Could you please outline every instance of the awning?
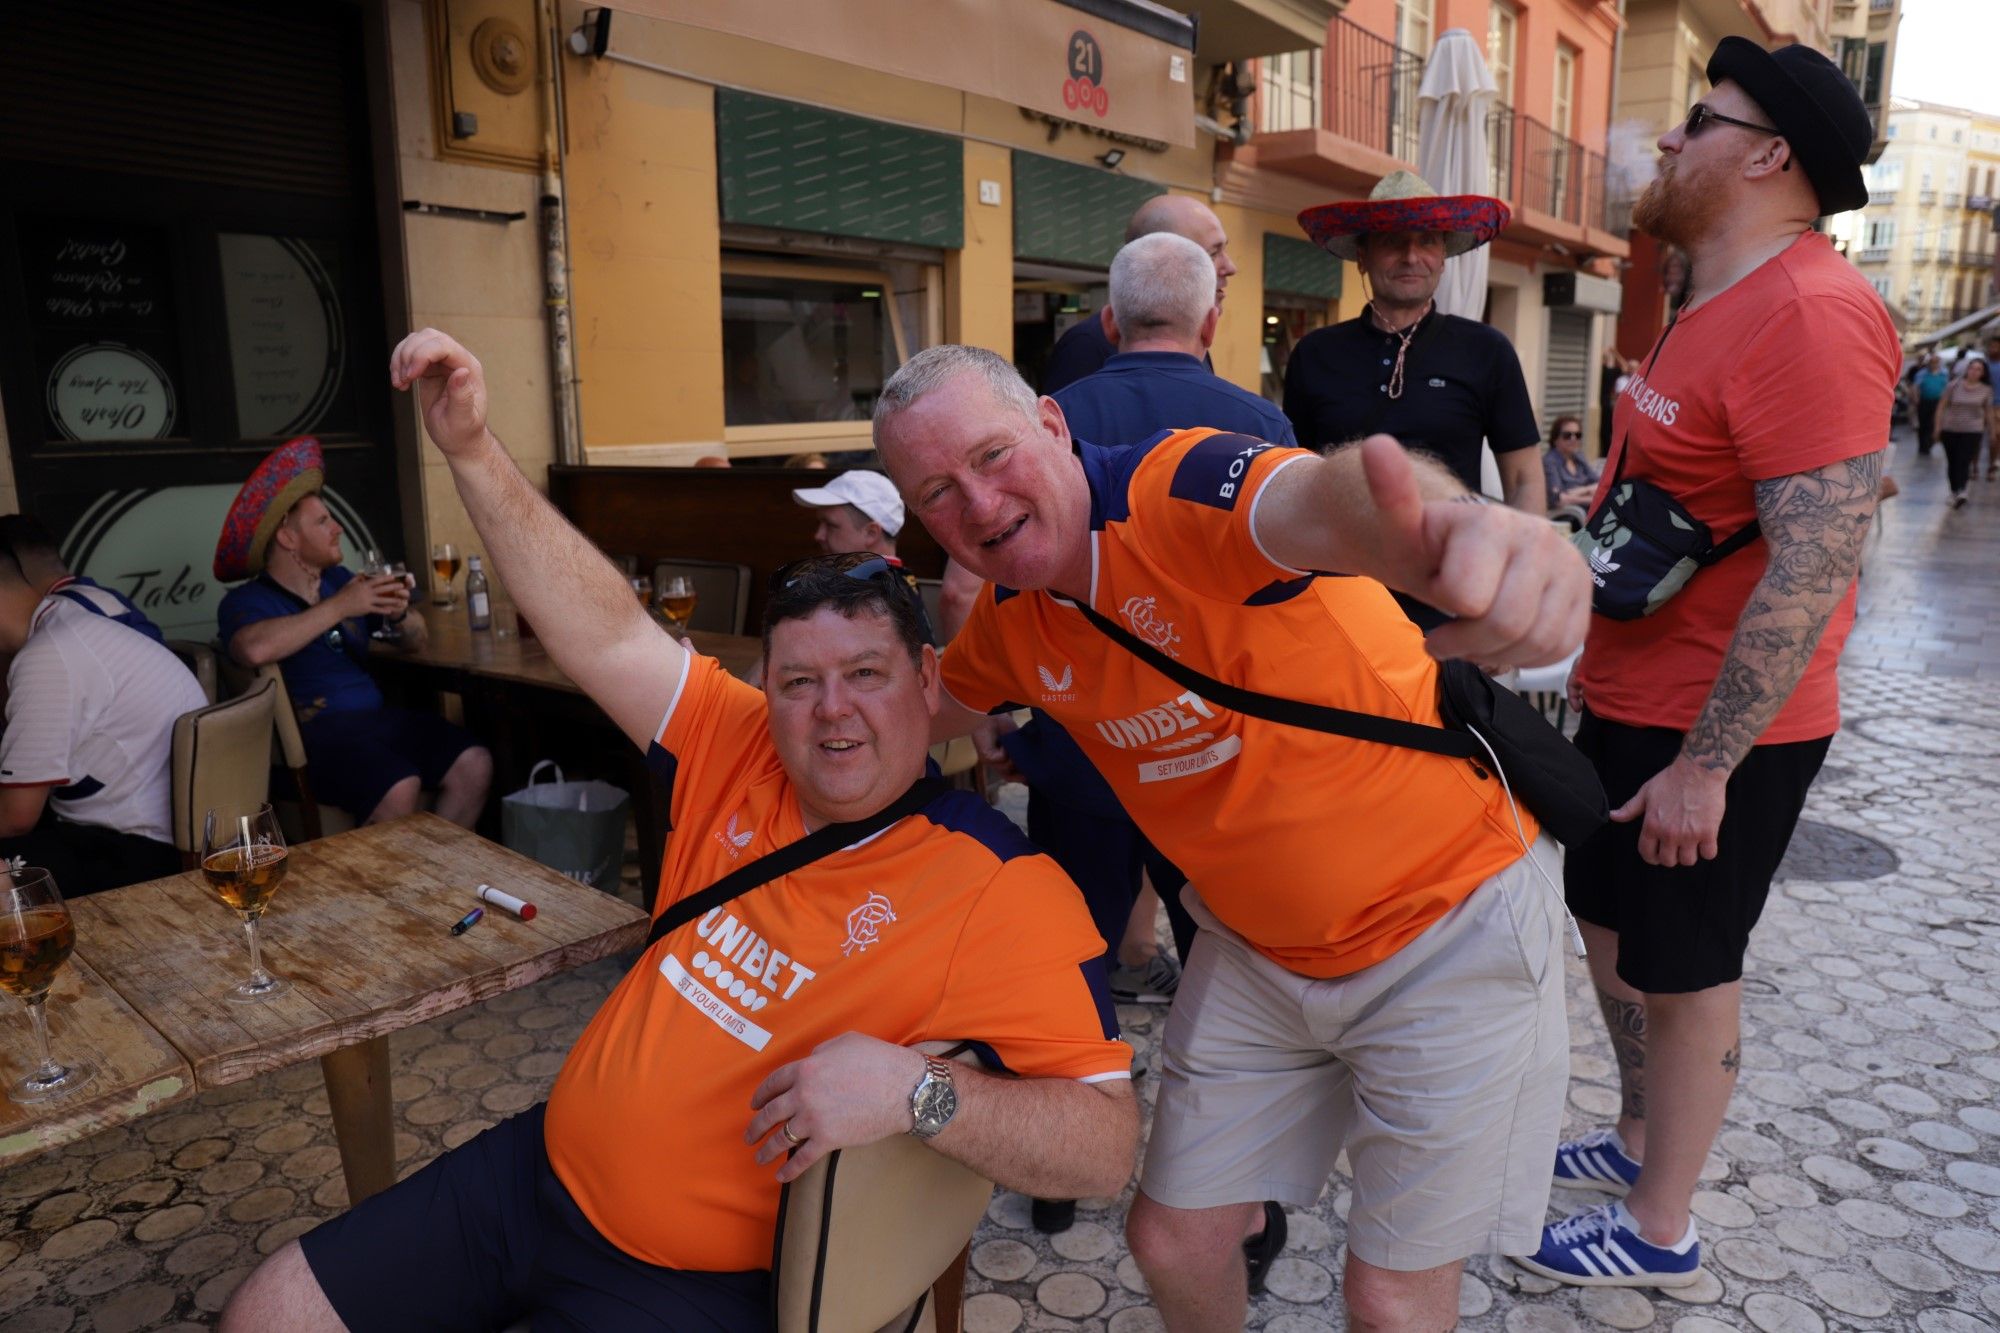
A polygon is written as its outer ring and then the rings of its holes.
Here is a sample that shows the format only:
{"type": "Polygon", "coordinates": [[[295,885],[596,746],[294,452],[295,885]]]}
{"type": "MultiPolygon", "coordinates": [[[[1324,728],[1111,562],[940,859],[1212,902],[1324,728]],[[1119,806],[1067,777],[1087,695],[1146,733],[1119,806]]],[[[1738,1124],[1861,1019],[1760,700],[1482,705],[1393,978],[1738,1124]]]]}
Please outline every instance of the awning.
{"type": "Polygon", "coordinates": [[[1195,23],[1185,15],[1145,0],[928,0],[845,0],[838,4],[775,0],[613,0],[612,9],[731,34],[844,62],[891,77],[930,83],[1007,102],[1068,121],[1185,147],[1195,143],[1193,91],[1195,23]]]}
{"type": "Polygon", "coordinates": [[[1980,328],[1986,324],[2000,319],[2000,303],[1981,310],[1911,341],[1910,346],[1916,348],[1932,346],[1948,338],[1980,328]]]}

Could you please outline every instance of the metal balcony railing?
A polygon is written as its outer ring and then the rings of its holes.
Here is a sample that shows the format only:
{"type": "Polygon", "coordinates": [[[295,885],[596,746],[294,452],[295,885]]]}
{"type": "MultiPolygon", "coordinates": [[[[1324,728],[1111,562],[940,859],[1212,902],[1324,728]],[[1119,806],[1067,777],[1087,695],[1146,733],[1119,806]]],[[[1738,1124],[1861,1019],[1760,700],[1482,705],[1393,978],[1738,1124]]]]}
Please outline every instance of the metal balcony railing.
{"type": "Polygon", "coordinates": [[[1934,205],[1937,201],[1937,191],[1927,189],[1920,191],[1919,200],[1920,205],[1927,206],[1934,205]]]}
{"type": "Polygon", "coordinates": [[[1869,200],[1870,205],[1881,205],[1893,203],[1898,192],[1895,187],[1874,189],[1870,191],[1869,200]]]}
{"type": "Polygon", "coordinates": [[[1607,231],[1622,238],[1629,235],[1634,196],[1612,178],[1604,155],[1588,149],[1538,121],[1499,106],[1487,114],[1488,191],[1518,208],[1531,208],[1573,223],[1607,231]]]}
{"type": "Polygon", "coordinates": [[[1956,192],[1945,193],[1943,202],[1946,208],[1956,209],[1962,206],[1962,196],[1956,192]]]}
{"type": "Polygon", "coordinates": [[[1860,263],[1872,263],[1887,262],[1890,257],[1891,249],[1887,246],[1864,247],[1860,252],[1860,263]]]}
{"type": "Polygon", "coordinates": [[[1322,127],[1330,132],[1414,165],[1418,147],[1418,94],[1424,58],[1370,32],[1344,17],[1334,18],[1323,60],[1322,127]]]}
{"type": "Polygon", "coordinates": [[[1966,201],[1966,207],[1975,211],[1986,212],[1992,207],[1993,201],[1991,197],[1985,194],[1971,194],[1966,201]]]}

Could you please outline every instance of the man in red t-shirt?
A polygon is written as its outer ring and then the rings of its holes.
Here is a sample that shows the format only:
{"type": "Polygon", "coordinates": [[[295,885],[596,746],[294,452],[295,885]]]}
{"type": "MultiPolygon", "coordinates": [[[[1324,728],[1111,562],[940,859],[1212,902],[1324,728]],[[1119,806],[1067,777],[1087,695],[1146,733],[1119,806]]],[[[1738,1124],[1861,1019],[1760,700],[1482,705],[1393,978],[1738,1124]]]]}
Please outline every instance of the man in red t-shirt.
{"type": "MultiPolygon", "coordinates": [[[[1079,892],[1005,818],[971,793],[943,791],[904,816],[670,929],[643,951],[568,1054],[547,1102],[488,1130],[386,1191],[280,1248],[233,1296],[224,1330],[497,1329],[528,1316],[538,1326],[631,1330],[765,1329],[780,1189],[830,1152],[907,1132],[1001,1185],[1049,1198],[1116,1195],[1130,1175],[1138,1126],[1128,1047],[1118,1040],[1097,937],[1079,892]],[[938,1046],[969,1042],[992,1074],[932,1058],[938,1046]]],[[[668,637],[632,598],[621,574],[537,492],[488,430],[480,363],[442,332],[421,330],[392,354],[393,383],[420,390],[424,420],[501,575],[558,664],[639,747],[668,797],[673,831],[661,876],[660,911],[818,830],[864,820],[893,806],[925,772],[930,720],[938,705],[938,661],[917,602],[898,573],[872,552],[818,556],[780,570],[765,607],[765,686],[755,690],[668,637]]]]}
{"type": "Polygon", "coordinates": [[[1584,716],[1576,742],[1597,764],[1617,821],[1568,856],[1567,897],[1589,941],[1590,963],[1619,1064],[1624,1103],[1619,1121],[1558,1149],[1555,1182],[1627,1197],[1549,1227],[1527,1268],[1575,1285],[1681,1286],[1699,1277],[1699,1245],[1689,1211],[1699,1173],[1728,1103],[1740,1064],[1739,1011],[1744,948],[1839,720],[1836,663],[1854,614],[1854,581],[1881,474],[1883,433],[1900,361],[1897,336],[1879,296],[1811,223],[1867,202],[1859,166],[1871,139],[1870,119],[1853,87],[1826,57],[1797,45],[1771,52],[1734,36],[1721,43],[1707,69],[1713,88],[1659,143],[1663,164],[1634,212],[1639,225],[1689,254],[1692,278],[1685,304],[1617,402],[1614,451],[1598,488],[1600,507],[1627,481],[1643,478],[1675,498],[1722,542],[1756,521],[1762,536],[1706,568],[1648,617],[1618,620],[1595,616],[1570,689],[1584,716]]]}

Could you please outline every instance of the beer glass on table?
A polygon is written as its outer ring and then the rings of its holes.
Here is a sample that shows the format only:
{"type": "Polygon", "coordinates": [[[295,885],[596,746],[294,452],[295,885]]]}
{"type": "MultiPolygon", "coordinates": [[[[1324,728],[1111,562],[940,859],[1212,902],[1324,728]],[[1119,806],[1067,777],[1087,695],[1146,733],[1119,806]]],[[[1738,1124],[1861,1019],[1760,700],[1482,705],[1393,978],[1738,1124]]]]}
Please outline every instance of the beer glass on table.
{"type": "Polygon", "coordinates": [[[671,631],[678,636],[684,636],[697,602],[696,590],[691,580],[684,576],[674,576],[663,581],[659,589],[659,607],[671,631]]]}
{"type": "Polygon", "coordinates": [[[7,1095],[16,1103],[29,1104],[65,1095],[91,1081],[97,1069],[87,1060],[58,1061],[52,1056],[45,1006],[49,992],[60,969],[73,950],[75,935],[73,922],[49,871],[35,867],[14,867],[0,861],[0,885],[6,885],[5,899],[0,899],[0,989],[23,1000],[35,1032],[39,1062],[31,1072],[7,1085],[7,1095]]]}
{"type": "Polygon", "coordinates": [[[642,609],[651,610],[654,588],[652,578],[647,574],[629,576],[629,583],[642,609]]]}
{"type": "Polygon", "coordinates": [[[210,808],[204,819],[200,871],[220,900],[238,913],[243,922],[251,957],[250,977],[224,993],[226,999],[239,1002],[260,1001],[285,992],[291,983],[264,971],[257,926],[288,869],[288,849],[271,805],[210,808]]]}
{"type": "Polygon", "coordinates": [[[454,603],[453,583],[461,567],[461,558],[453,543],[445,542],[434,545],[432,555],[432,566],[435,577],[433,602],[438,606],[449,607],[454,603]]]}

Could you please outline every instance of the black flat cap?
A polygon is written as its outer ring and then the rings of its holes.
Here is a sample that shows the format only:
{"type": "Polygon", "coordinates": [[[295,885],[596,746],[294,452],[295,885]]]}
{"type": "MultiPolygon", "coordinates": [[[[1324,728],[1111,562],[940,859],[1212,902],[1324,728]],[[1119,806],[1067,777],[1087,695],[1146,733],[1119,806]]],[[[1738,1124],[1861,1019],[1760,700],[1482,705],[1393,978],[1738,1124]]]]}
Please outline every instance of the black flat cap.
{"type": "Polygon", "coordinates": [[[1711,85],[1732,79],[1757,103],[1785,139],[1817,193],[1821,216],[1856,209],[1866,204],[1869,195],[1861,169],[1874,136],[1873,124],[1855,86],[1825,54],[1795,43],[1770,52],[1748,39],[1733,36],[1722,39],[1705,69],[1711,85]]]}

